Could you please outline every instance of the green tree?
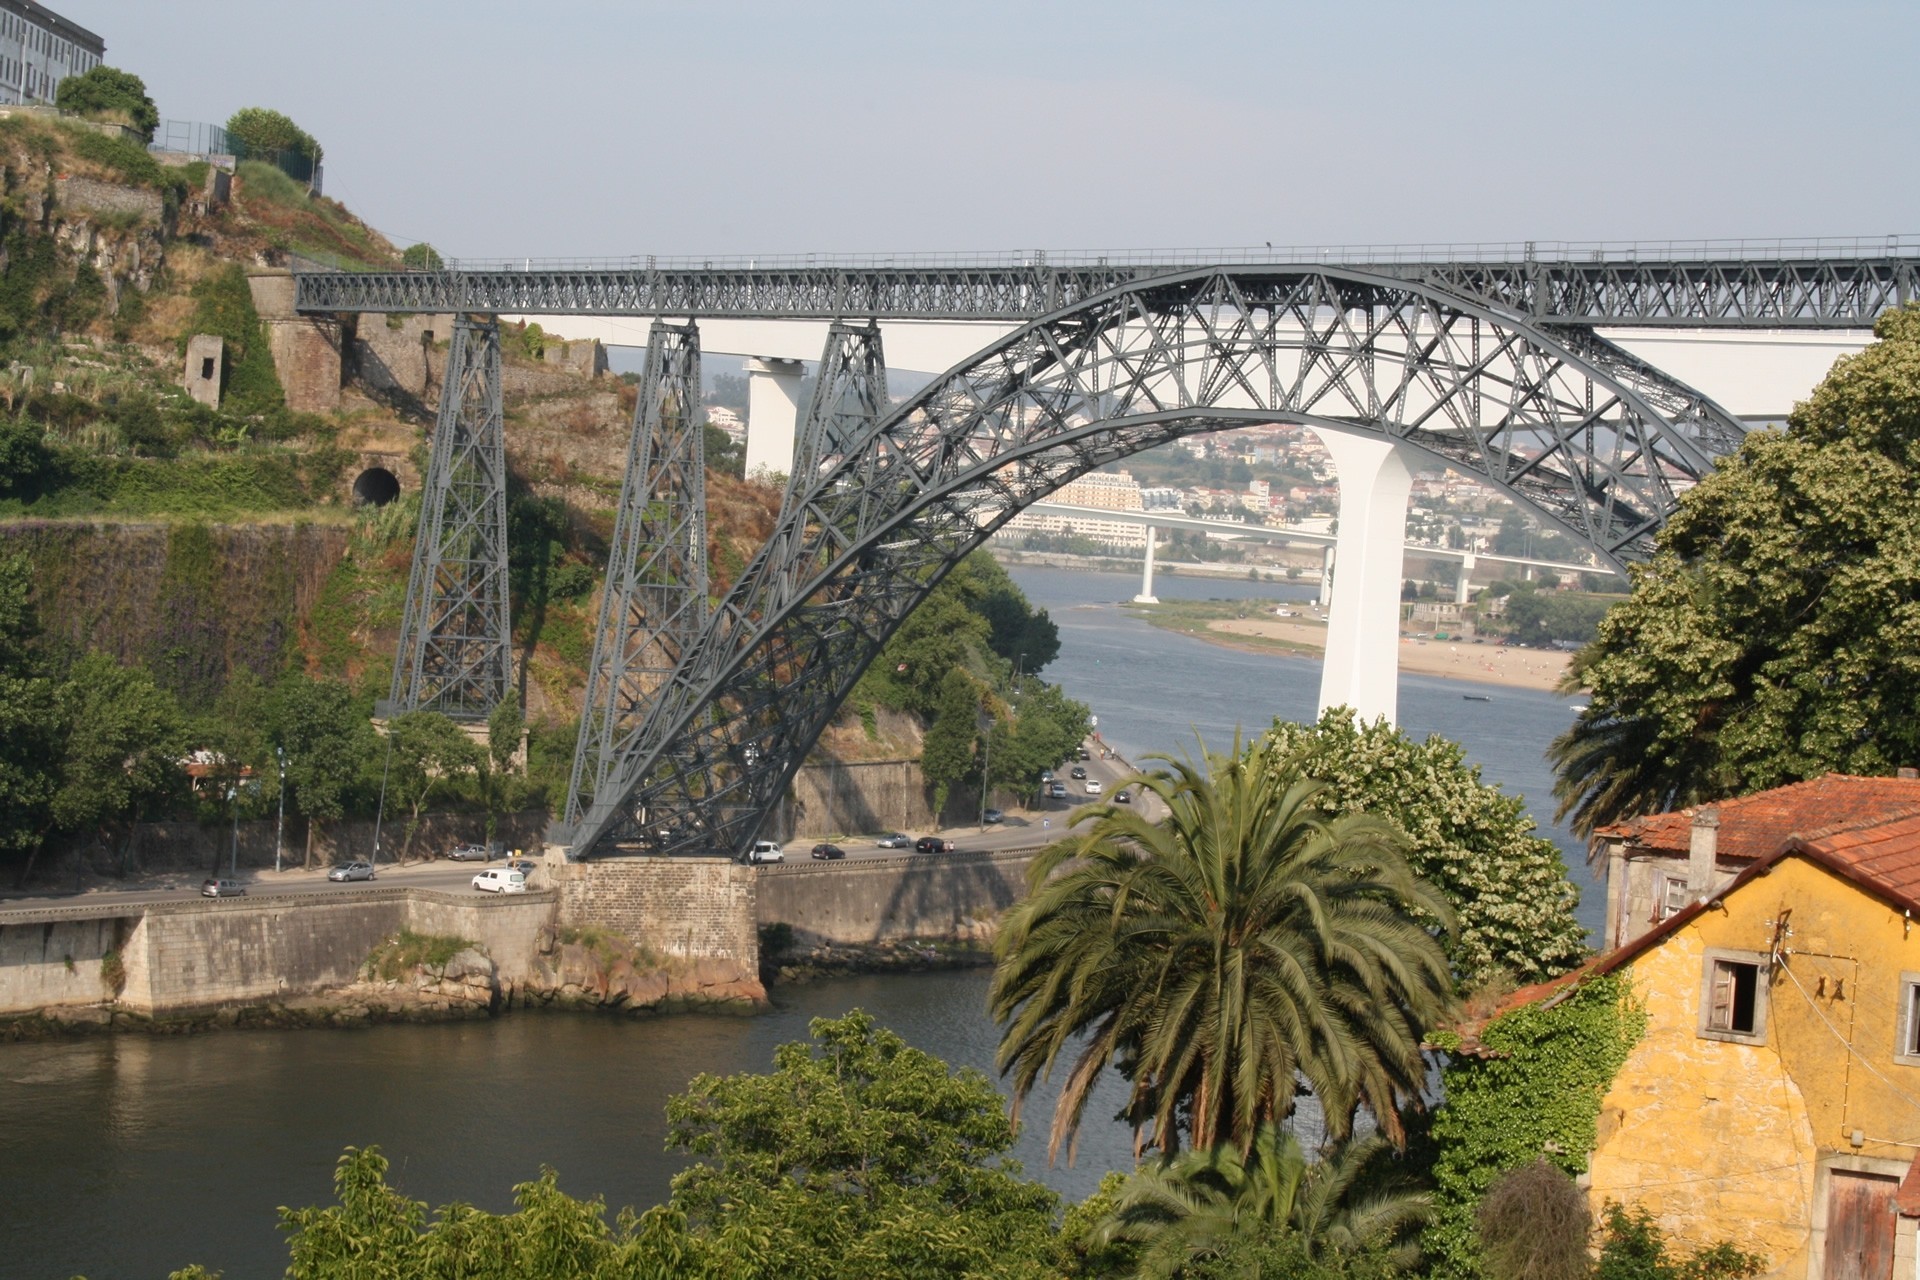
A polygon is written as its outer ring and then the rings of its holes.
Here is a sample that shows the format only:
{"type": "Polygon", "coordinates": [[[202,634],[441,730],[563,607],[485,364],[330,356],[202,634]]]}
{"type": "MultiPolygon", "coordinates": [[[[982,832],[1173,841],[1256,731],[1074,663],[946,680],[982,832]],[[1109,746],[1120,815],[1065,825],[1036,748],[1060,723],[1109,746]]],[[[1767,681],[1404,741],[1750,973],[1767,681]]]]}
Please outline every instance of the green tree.
{"type": "Polygon", "coordinates": [[[106,119],[125,123],[139,131],[144,142],[151,143],[160,117],[141,77],[103,64],[60,81],[56,93],[56,106],[61,110],[95,119],[106,119]]]}
{"type": "Polygon", "coordinates": [[[109,824],[141,817],[184,792],[184,777],[179,763],[187,748],[186,723],[176,700],[143,669],[124,667],[105,654],[82,655],[59,686],[55,705],[62,736],[57,755],[58,788],[51,802],[51,820],[58,829],[77,834],[96,833],[109,824]]]}
{"type": "Polygon", "coordinates": [[[1108,1216],[1094,1229],[1097,1244],[1125,1242],[1138,1248],[1135,1274],[1145,1280],[1168,1280],[1193,1262],[1218,1255],[1235,1241],[1284,1231],[1297,1236],[1307,1257],[1378,1250],[1405,1267],[1418,1259],[1418,1245],[1409,1237],[1427,1217],[1428,1196],[1401,1183],[1368,1183],[1367,1169],[1391,1157],[1391,1145],[1376,1135],[1353,1139],[1310,1161],[1293,1136],[1268,1123],[1260,1127],[1246,1152],[1230,1143],[1186,1151],[1141,1170],[1122,1187],[1108,1216]]]}
{"type": "Polygon", "coordinates": [[[957,568],[906,618],[887,643],[875,665],[875,676],[882,690],[881,702],[924,715],[935,713],[944,680],[950,671],[963,668],[985,674],[981,657],[987,650],[991,627],[987,620],[970,607],[971,577],[957,568]]]}
{"type": "Polygon", "coordinates": [[[1082,830],[1044,850],[1029,870],[1029,894],[1003,918],[989,1008],[1004,1028],[996,1061],[1022,1100],[1065,1054],[1072,1058],[1054,1114],[1050,1152],[1073,1135],[1098,1073],[1114,1064],[1131,1083],[1125,1114],[1168,1154],[1188,1145],[1251,1144],[1260,1126],[1290,1115],[1302,1079],[1320,1103],[1330,1136],[1344,1139],[1364,1104],[1391,1140],[1403,1139],[1400,1108],[1423,1092],[1427,1068],[1420,1048],[1426,1029],[1452,1007],[1446,957],[1422,921],[1451,921],[1445,901],[1408,869],[1401,833],[1371,816],[1324,817],[1320,788],[1259,740],[1244,752],[1208,757],[1210,773],[1186,761],[1169,761],[1141,782],[1165,805],[1169,816],[1156,826],[1141,816],[1141,806],[1089,806],[1074,821],[1082,830]]]}
{"type": "Polygon", "coordinates": [[[192,286],[195,310],[186,332],[216,335],[225,340],[223,408],[236,415],[264,414],[284,407],[284,398],[264,328],[255,309],[245,272],[237,263],[212,272],[192,286]]]}
{"type": "Polygon", "coordinates": [[[366,784],[379,750],[378,738],[370,723],[368,709],[344,682],[314,678],[301,671],[285,675],[274,690],[271,718],[271,738],[286,754],[287,781],[293,810],[309,819],[303,865],[311,865],[315,822],[341,820],[366,784]]]}
{"type": "Polygon", "coordinates": [[[1567,682],[1592,690],[1591,704],[1552,748],[1560,808],[1581,832],[1625,817],[1760,790],[1834,771],[1883,775],[1920,757],[1920,583],[1920,351],[1920,308],[1889,312],[1876,324],[1877,341],[1857,356],[1841,360],[1808,400],[1796,407],[1784,432],[1756,432],[1683,498],[1648,563],[1633,567],[1631,596],[1605,616],[1596,641],[1577,657],[1567,682]]]}
{"type": "Polygon", "coordinates": [[[1463,986],[1476,987],[1503,971],[1522,983],[1538,981],[1570,970],[1586,956],[1585,931],[1573,915],[1579,897],[1555,845],[1537,835],[1521,799],[1484,782],[1459,745],[1436,734],[1418,743],[1383,719],[1360,725],[1346,709],[1332,708],[1312,726],[1277,720],[1267,736],[1271,760],[1291,762],[1323,787],[1318,801],[1327,816],[1367,813],[1390,824],[1405,837],[1409,864],[1450,905],[1457,927],[1448,946],[1450,960],[1463,986]]]}
{"type": "Polygon", "coordinates": [[[436,271],[443,269],[444,265],[441,256],[431,244],[422,241],[408,247],[402,254],[402,264],[410,269],[436,271]]]}
{"type": "Polygon", "coordinates": [[[1005,1157],[1016,1133],[1001,1099],[981,1072],[951,1070],[941,1060],[911,1048],[857,1009],[842,1019],[814,1019],[811,1041],[780,1046],[772,1075],[698,1076],[668,1105],[669,1143],[701,1161],[675,1178],[670,1209],[685,1218],[694,1262],[711,1274],[757,1277],[1039,1276],[1053,1245],[1054,1193],[1021,1177],[1019,1165],[1005,1157]]]}
{"type": "Polygon", "coordinates": [[[225,125],[226,131],[247,157],[270,160],[283,153],[298,155],[313,164],[321,163],[324,155],[321,145],[289,117],[275,110],[257,107],[247,107],[234,112],[225,125]]]}
{"type": "Polygon", "coordinates": [[[486,753],[458,724],[439,712],[411,711],[396,717],[387,725],[390,744],[390,792],[409,812],[400,857],[409,856],[424,806],[437,784],[455,785],[481,767],[486,753]]]}
{"type": "Polygon", "coordinates": [[[994,784],[1011,787],[1025,796],[1033,796],[1039,785],[1038,774],[1067,760],[1089,732],[1090,711],[1087,705],[1068,698],[1059,686],[1030,681],[1007,717],[1002,717],[995,725],[989,764],[994,784]]]}
{"type": "Polygon", "coordinates": [[[975,772],[973,764],[979,729],[977,719],[981,704],[982,689],[964,669],[948,670],[941,684],[936,712],[922,743],[921,771],[924,779],[935,789],[934,813],[937,822],[943,812],[952,786],[975,772]]]}
{"type": "Polygon", "coordinates": [[[24,858],[17,879],[24,884],[50,821],[50,808],[59,781],[53,766],[59,739],[59,711],[42,641],[42,631],[33,601],[30,564],[24,554],[0,558],[0,854],[24,858]]]}

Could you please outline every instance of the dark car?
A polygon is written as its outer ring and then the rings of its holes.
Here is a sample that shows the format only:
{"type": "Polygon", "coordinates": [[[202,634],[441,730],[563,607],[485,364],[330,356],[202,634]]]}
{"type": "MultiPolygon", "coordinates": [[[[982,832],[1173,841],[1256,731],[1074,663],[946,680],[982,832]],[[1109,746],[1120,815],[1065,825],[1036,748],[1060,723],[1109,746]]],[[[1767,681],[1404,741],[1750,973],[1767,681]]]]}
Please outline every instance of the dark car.
{"type": "Polygon", "coordinates": [[[834,844],[823,842],[811,847],[811,858],[825,860],[840,859],[845,857],[844,850],[834,844]]]}
{"type": "Polygon", "coordinates": [[[524,858],[517,858],[508,860],[506,867],[511,870],[517,870],[530,877],[537,867],[535,860],[524,858]]]}
{"type": "Polygon", "coordinates": [[[1091,760],[1091,751],[1084,745],[1077,749],[1077,759],[1083,762],[1091,760]]]}
{"type": "Polygon", "coordinates": [[[901,832],[895,832],[884,835],[875,841],[876,847],[885,849],[900,848],[911,848],[914,843],[913,838],[901,832]]]}
{"type": "Polygon", "coordinates": [[[915,841],[913,846],[916,852],[923,853],[934,853],[953,852],[955,848],[954,841],[935,836],[925,836],[915,841]]]}
{"type": "Polygon", "coordinates": [[[1115,803],[1126,804],[1131,804],[1131,797],[1129,792],[1123,789],[1115,792],[1112,798],[1115,803]]]}
{"type": "Polygon", "coordinates": [[[371,863],[364,861],[351,861],[330,869],[327,874],[327,880],[337,882],[366,880],[371,882],[375,877],[375,870],[371,863]]]}
{"type": "Polygon", "coordinates": [[[1053,782],[1055,778],[1053,770],[1043,769],[1039,775],[1039,781],[1044,784],[1053,782]]]}
{"type": "Polygon", "coordinates": [[[1076,764],[1070,771],[1070,777],[1075,780],[1085,780],[1088,776],[1087,769],[1076,764]]]}
{"type": "Polygon", "coordinates": [[[489,861],[492,855],[485,846],[463,842],[453,847],[446,856],[450,860],[458,862],[463,861],[489,861]]]}

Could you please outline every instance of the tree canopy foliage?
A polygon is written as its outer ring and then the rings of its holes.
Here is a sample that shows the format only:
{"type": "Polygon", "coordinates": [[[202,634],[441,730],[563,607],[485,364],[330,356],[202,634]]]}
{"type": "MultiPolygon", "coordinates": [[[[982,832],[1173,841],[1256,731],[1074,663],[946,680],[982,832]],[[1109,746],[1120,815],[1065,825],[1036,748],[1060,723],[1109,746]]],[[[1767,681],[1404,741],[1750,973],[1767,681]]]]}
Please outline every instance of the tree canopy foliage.
{"type": "Polygon", "coordinates": [[[1427,921],[1450,922],[1451,910],[1406,864],[1402,834],[1369,815],[1325,817],[1317,785],[1262,741],[1199,765],[1168,759],[1141,782],[1168,810],[1165,820],[1149,823],[1138,806],[1087,805],[1074,820],[1080,831],[1043,851],[1029,869],[1029,894],[1003,917],[989,1007],[1004,1029],[997,1060],[1020,1099],[1063,1061],[1068,1071],[1054,1112],[1050,1151],[1069,1145],[1098,1075],[1113,1065],[1131,1082],[1125,1113],[1163,1152],[1229,1141],[1245,1149],[1260,1127],[1292,1114],[1299,1080],[1312,1091],[1334,1140],[1347,1136],[1362,1105],[1391,1140],[1402,1138],[1400,1108],[1423,1092],[1427,1071],[1420,1047],[1426,1029],[1451,1008],[1451,978],[1427,921]]]}
{"type": "Polygon", "coordinates": [[[158,112],[140,76],[101,64],[79,75],[66,77],[58,83],[55,105],[61,110],[91,118],[122,122],[141,132],[143,142],[151,143],[159,120],[158,112]]]}
{"type": "Polygon", "coordinates": [[[1920,759],[1920,577],[1920,345],[1920,308],[1884,314],[1866,351],[1838,362],[1810,399],[1795,407],[1784,432],[1755,432],[1682,500],[1648,563],[1633,568],[1631,597],[1610,612],[1569,673],[1569,684],[1592,690],[1591,704],[1552,748],[1560,807],[1581,832],[1624,817],[1742,794],[1836,771],[1881,775],[1920,759]]]}
{"type": "Polygon", "coordinates": [[[293,153],[314,164],[320,163],[325,155],[317,140],[284,114],[276,110],[258,107],[245,107],[233,113],[224,126],[231,139],[245,149],[247,157],[269,160],[281,153],[293,153]]]}
{"type": "Polygon", "coordinates": [[[1383,719],[1360,725],[1344,708],[1330,708],[1312,726],[1277,720],[1267,736],[1269,759],[1293,764],[1322,786],[1317,802],[1328,816],[1367,813],[1389,824],[1405,837],[1407,862],[1451,906],[1457,928],[1448,945],[1450,961],[1463,986],[1475,987],[1502,971],[1521,983],[1543,980],[1573,968],[1586,956],[1585,931],[1573,916],[1579,897],[1556,846],[1538,835],[1522,799],[1484,782],[1459,745],[1436,734],[1419,743],[1383,719]]]}

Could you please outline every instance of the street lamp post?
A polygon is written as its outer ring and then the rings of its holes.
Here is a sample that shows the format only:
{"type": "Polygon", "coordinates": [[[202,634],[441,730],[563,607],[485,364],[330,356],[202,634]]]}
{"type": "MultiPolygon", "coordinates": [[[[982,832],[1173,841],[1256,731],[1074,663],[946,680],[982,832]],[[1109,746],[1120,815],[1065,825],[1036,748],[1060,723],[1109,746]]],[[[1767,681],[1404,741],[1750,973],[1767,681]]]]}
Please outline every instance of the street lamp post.
{"type": "Polygon", "coordinates": [[[228,798],[232,815],[232,840],[230,848],[230,878],[237,879],[238,808],[237,799],[240,792],[240,785],[237,779],[229,787],[228,798]]]}
{"type": "Polygon", "coordinates": [[[277,759],[279,776],[279,803],[276,830],[276,848],[275,869],[278,874],[282,869],[285,797],[286,758],[283,748],[276,746],[275,750],[277,759]]]}
{"type": "Polygon", "coordinates": [[[980,806],[980,827],[983,833],[987,825],[986,814],[988,808],[991,732],[994,722],[993,716],[983,708],[977,721],[982,734],[982,780],[980,806]]]}

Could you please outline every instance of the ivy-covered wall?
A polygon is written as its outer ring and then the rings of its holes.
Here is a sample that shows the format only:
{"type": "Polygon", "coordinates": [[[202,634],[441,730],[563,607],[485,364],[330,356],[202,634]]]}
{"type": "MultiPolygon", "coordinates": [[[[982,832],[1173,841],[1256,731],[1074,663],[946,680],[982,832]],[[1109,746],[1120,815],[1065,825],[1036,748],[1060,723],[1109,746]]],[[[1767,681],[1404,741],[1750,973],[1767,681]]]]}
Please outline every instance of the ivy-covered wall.
{"type": "Polygon", "coordinates": [[[47,632],[81,649],[107,653],[124,663],[143,663],[190,708],[207,705],[241,666],[268,680],[293,660],[301,624],[310,616],[323,584],[344,553],[348,532],[342,527],[309,524],[234,526],[199,524],[136,526],[24,522],[0,527],[0,555],[25,551],[34,566],[37,602],[47,632]]]}
{"type": "MultiPolygon", "coordinates": [[[[1621,973],[1590,978],[1556,1004],[1544,999],[1503,1015],[1484,1028],[1477,1039],[1494,1057],[1454,1055],[1443,1073],[1444,1101],[1433,1120],[1435,1212],[1422,1241],[1435,1277],[1445,1280],[1482,1280],[1474,1218],[1481,1198],[1499,1175],[1543,1156],[1571,1175],[1583,1174],[1596,1141],[1602,1099],[1646,1029],[1646,1014],[1632,998],[1629,978],[1621,973]]],[[[1450,1038],[1435,1034],[1434,1042],[1447,1049],[1450,1038]]]]}

